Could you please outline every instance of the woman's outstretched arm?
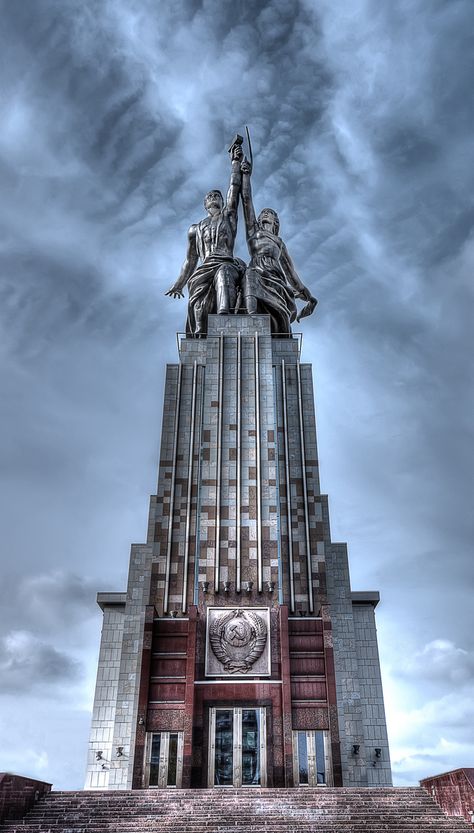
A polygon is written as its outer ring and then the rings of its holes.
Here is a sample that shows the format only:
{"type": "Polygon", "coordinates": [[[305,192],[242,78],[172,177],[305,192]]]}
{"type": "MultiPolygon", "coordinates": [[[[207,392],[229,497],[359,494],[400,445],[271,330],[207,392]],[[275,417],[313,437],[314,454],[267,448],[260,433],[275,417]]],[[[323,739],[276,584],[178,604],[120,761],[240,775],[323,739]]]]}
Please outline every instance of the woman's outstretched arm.
{"type": "Polygon", "coordinates": [[[251,185],[251,163],[245,158],[241,165],[242,177],[242,181],[241,192],[247,240],[254,234],[257,226],[257,222],[253,203],[251,185]]]}

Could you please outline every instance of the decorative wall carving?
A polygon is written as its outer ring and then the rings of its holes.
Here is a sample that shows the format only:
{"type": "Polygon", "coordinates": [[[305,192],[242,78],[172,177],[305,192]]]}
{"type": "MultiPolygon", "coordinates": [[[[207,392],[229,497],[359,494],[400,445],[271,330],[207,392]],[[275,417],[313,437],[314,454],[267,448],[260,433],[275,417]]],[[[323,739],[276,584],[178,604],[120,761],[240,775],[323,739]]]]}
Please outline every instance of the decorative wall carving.
{"type": "Polygon", "coordinates": [[[270,676],[270,625],[268,608],[215,608],[209,607],[207,611],[206,668],[206,676],[270,676]]]}

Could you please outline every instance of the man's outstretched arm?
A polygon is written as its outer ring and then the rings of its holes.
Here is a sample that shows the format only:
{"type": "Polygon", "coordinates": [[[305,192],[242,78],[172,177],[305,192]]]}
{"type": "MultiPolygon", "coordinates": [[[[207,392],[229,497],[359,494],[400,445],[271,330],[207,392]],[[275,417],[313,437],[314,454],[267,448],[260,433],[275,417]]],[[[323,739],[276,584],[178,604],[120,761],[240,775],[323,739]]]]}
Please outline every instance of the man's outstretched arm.
{"type": "Polygon", "coordinates": [[[240,145],[234,145],[231,152],[232,164],[230,182],[226,200],[226,207],[229,212],[237,212],[238,206],[238,202],[241,186],[242,177],[240,168],[243,157],[243,152],[240,145]]]}
{"type": "Polygon", "coordinates": [[[191,276],[195,270],[198,263],[199,257],[197,247],[196,230],[196,226],[192,225],[189,230],[188,235],[188,243],[186,257],[177,280],[165,294],[174,298],[184,297],[182,291],[191,276]]]}

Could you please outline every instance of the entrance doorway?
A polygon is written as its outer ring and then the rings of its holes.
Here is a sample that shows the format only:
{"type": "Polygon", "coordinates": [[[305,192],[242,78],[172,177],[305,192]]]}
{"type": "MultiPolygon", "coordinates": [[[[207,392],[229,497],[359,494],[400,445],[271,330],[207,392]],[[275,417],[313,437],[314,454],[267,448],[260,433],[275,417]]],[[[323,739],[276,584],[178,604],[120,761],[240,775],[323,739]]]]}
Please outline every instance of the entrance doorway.
{"type": "Polygon", "coordinates": [[[172,787],[180,787],[182,779],[183,747],[183,732],[160,732],[148,735],[147,774],[148,786],[161,788],[172,787]]]}
{"type": "Polygon", "coordinates": [[[293,754],[294,782],[296,786],[305,786],[332,785],[332,772],[330,758],[328,733],[324,731],[293,731],[293,754]]]}
{"type": "Polygon", "coordinates": [[[266,713],[264,708],[253,708],[240,707],[236,708],[210,708],[210,719],[208,785],[237,787],[246,786],[266,786],[266,713]]]}

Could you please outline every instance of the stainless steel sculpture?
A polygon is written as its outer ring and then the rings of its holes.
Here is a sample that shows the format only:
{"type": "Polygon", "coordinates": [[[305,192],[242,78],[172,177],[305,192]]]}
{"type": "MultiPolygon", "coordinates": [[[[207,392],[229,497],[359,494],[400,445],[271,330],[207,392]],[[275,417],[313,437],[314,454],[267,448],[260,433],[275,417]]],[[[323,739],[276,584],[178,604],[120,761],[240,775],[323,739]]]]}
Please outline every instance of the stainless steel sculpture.
{"type": "Polygon", "coordinates": [[[189,299],[186,333],[198,337],[206,336],[207,328],[207,318],[210,313],[226,314],[235,311],[240,281],[245,269],[244,261],[232,257],[237,230],[237,212],[241,181],[241,163],[243,158],[242,137],[237,134],[228,151],[231,155],[232,165],[230,183],[225,204],[220,190],[212,190],[205,196],[204,205],[208,213],[208,217],[191,226],[188,233],[188,245],[187,254],[178,279],[165,294],[174,298],[183,297],[183,287],[188,284],[189,299]],[[203,262],[198,266],[199,258],[203,262]]]}
{"type": "Polygon", "coordinates": [[[313,313],[317,302],[299,278],[286,247],[279,235],[279,219],[276,211],[270,208],[263,208],[257,219],[253,203],[250,180],[252,167],[250,162],[245,159],[241,164],[242,178],[242,199],[246,229],[247,243],[251,259],[243,280],[243,300],[249,314],[270,313],[272,333],[291,333],[291,323],[313,313]],[[307,303],[298,315],[294,298],[304,299],[307,303]]]}
{"type": "MultiPolygon", "coordinates": [[[[221,192],[217,190],[210,191],[203,202],[209,216],[190,227],[188,234],[188,249],[179,277],[165,295],[182,299],[184,286],[188,285],[189,298],[186,334],[200,338],[207,334],[207,316],[212,313],[223,314],[246,312],[251,315],[265,313],[270,315],[272,332],[276,334],[291,334],[291,322],[312,314],[317,302],[299,278],[286,247],[279,235],[279,217],[273,209],[264,208],[256,218],[252,195],[251,184],[252,162],[243,157],[242,144],[244,139],[237,134],[229,149],[232,165],[230,183],[225,204],[221,192]],[[247,267],[243,261],[232,256],[237,230],[237,214],[239,195],[242,199],[250,261],[247,267]],[[307,301],[301,312],[297,313],[295,298],[307,301]]],[[[252,153],[247,129],[251,161],[252,153]]]]}

